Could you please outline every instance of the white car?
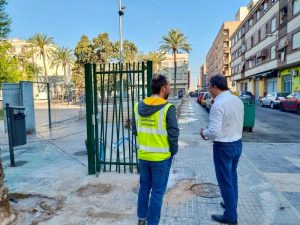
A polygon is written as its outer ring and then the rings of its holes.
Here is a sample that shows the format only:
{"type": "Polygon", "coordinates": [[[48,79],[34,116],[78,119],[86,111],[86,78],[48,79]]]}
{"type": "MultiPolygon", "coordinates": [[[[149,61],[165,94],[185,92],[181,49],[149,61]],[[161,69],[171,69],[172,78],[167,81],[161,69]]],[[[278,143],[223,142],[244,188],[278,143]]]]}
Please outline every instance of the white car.
{"type": "Polygon", "coordinates": [[[272,92],[268,94],[267,93],[266,97],[262,98],[260,102],[260,106],[263,107],[268,106],[272,109],[276,108],[274,107],[279,107],[280,101],[284,99],[288,96],[289,93],[282,93],[276,92],[272,92]]]}

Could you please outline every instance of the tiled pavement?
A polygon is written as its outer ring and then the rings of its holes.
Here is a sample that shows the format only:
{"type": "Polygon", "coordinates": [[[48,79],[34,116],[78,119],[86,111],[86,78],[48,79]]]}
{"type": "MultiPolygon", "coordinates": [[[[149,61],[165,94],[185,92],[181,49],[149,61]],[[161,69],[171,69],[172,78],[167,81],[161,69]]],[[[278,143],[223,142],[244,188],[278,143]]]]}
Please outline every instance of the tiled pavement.
{"type": "MultiPolygon", "coordinates": [[[[188,181],[194,184],[205,183],[210,183],[217,184],[215,176],[212,158],[212,143],[200,140],[199,133],[199,128],[207,126],[207,113],[192,99],[185,99],[181,108],[179,121],[180,129],[180,149],[174,161],[171,171],[170,179],[166,196],[170,196],[171,190],[179,190],[179,198],[182,195],[177,204],[171,204],[165,198],[162,214],[161,225],[202,225],[217,224],[210,219],[211,213],[222,213],[221,207],[219,206],[220,198],[208,198],[198,197],[194,195],[186,188],[182,190],[178,189],[178,184],[183,181],[188,181]]],[[[42,171],[48,171],[52,167],[51,174],[55,175],[60,168],[57,164],[63,163],[71,170],[81,168],[74,171],[80,171],[76,177],[85,176],[86,170],[86,158],[82,156],[79,160],[73,156],[73,152],[84,150],[85,126],[84,121],[73,123],[67,121],[55,126],[51,131],[47,131],[46,126],[37,136],[33,136],[31,143],[15,151],[19,151],[20,158],[29,153],[28,157],[39,157],[40,161],[36,164],[26,164],[26,168],[32,165],[36,168],[43,168],[47,165],[46,169],[39,171],[33,176],[32,172],[23,173],[21,178],[19,174],[23,170],[21,166],[17,170],[8,169],[7,166],[9,160],[6,146],[3,146],[5,150],[2,155],[5,162],[8,179],[15,177],[17,181],[37,176],[35,191],[36,189],[40,193],[48,192],[46,187],[52,187],[50,184],[57,179],[42,173],[42,171]],[[40,179],[44,176],[48,177],[46,181],[40,179]],[[49,185],[44,186],[44,182],[50,182],[49,185]],[[26,147],[30,150],[26,153],[26,147]]],[[[299,213],[290,203],[281,192],[278,191],[270,182],[245,155],[243,155],[238,168],[239,174],[239,224],[246,225],[300,225],[300,218],[299,213]]],[[[26,189],[27,187],[18,186],[18,183],[10,182],[8,186],[15,191],[26,189]]],[[[112,224],[119,225],[135,224],[135,222],[125,223],[120,221],[112,224]]],[[[253,147],[253,143],[244,143],[244,147],[249,149],[253,147]]],[[[128,204],[136,205],[136,195],[128,204]]],[[[103,224],[100,220],[98,224],[103,224]]]]}
{"type": "MultiPolygon", "coordinates": [[[[288,225],[292,225],[300,224],[300,217],[299,213],[274,186],[272,186],[265,176],[243,155],[238,168],[239,178],[239,205],[238,209],[239,219],[239,224],[248,225],[273,225],[277,224],[288,225]]],[[[180,114],[182,115],[179,120],[181,132],[180,139],[185,147],[181,147],[175,159],[170,177],[169,188],[176,187],[176,185],[181,179],[191,180],[195,183],[212,183],[217,184],[215,177],[212,155],[212,143],[200,140],[199,129],[207,126],[207,113],[192,99],[188,99],[183,102],[180,114]]],[[[210,219],[211,213],[221,213],[223,212],[219,204],[222,198],[205,198],[194,196],[190,201],[179,204],[175,207],[164,204],[162,220],[162,224],[167,225],[178,225],[217,224],[210,219]]]]}

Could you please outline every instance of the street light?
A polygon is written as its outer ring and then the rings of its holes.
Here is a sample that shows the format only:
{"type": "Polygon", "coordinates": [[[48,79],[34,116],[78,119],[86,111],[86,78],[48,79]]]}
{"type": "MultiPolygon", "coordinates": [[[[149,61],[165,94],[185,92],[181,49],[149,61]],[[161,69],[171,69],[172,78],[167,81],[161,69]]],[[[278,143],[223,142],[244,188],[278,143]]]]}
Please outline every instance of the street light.
{"type": "Polygon", "coordinates": [[[124,11],[126,7],[122,6],[121,0],[119,0],[119,12],[118,10],[119,18],[119,25],[120,41],[120,63],[124,62],[123,61],[123,47],[122,32],[122,16],[124,15],[124,11]]]}

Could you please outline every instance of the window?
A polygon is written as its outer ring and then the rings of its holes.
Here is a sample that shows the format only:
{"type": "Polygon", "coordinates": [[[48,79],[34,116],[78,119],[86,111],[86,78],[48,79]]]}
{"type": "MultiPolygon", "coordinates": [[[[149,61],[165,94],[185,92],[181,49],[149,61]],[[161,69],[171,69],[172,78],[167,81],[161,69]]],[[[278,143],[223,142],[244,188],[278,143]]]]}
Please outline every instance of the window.
{"type": "Polygon", "coordinates": [[[239,39],[242,37],[241,28],[238,33],[239,39]]]}
{"type": "Polygon", "coordinates": [[[268,9],[268,2],[266,0],[263,5],[263,10],[265,13],[268,9]]]}
{"type": "Polygon", "coordinates": [[[270,52],[271,60],[275,59],[276,57],[276,46],[275,45],[271,47],[270,52]]]}
{"type": "Polygon", "coordinates": [[[278,1],[276,0],[272,0],[272,5],[276,3],[278,1]]]}
{"type": "Polygon", "coordinates": [[[244,25],[241,29],[242,35],[245,34],[245,27],[244,25]]]}
{"type": "Polygon", "coordinates": [[[293,49],[299,49],[300,47],[300,32],[294,34],[292,39],[293,45],[292,44],[293,49]]]}
{"type": "Polygon", "coordinates": [[[261,30],[259,30],[258,33],[258,42],[262,41],[261,40],[261,30]]]}
{"type": "Polygon", "coordinates": [[[254,41],[254,39],[252,35],[250,41],[250,46],[253,47],[254,41]]]}
{"type": "Polygon", "coordinates": [[[255,64],[258,65],[259,65],[259,57],[255,57],[255,64]]]}
{"type": "Polygon", "coordinates": [[[271,33],[275,32],[276,28],[277,28],[276,23],[276,17],[272,19],[271,24],[271,33]]]}
{"type": "Polygon", "coordinates": [[[256,13],[256,19],[259,20],[260,16],[260,11],[259,9],[256,13]]]}
{"type": "Polygon", "coordinates": [[[287,7],[285,7],[281,9],[280,12],[280,19],[279,23],[282,24],[286,22],[287,22],[287,15],[288,11],[287,7]]]}
{"type": "Polygon", "coordinates": [[[269,32],[269,24],[267,22],[265,26],[266,34],[270,33],[269,32]]]}
{"type": "Polygon", "coordinates": [[[250,18],[248,22],[248,25],[250,29],[253,25],[253,18],[250,18]]]}
{"type": "Polygon", "coordinates": [[[293,15],[295,15],[299,13],[300,11],[300,0],[294,0],[293,3],[293,15]]]}

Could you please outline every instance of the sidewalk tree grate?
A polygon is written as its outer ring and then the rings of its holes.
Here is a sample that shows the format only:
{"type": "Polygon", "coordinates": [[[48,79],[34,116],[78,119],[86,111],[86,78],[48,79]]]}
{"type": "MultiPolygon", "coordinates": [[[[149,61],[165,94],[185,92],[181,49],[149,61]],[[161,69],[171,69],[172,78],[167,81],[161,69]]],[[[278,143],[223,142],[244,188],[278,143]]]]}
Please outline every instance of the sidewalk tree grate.
{"type": "Polygon", "coordinates": [[[205,198],[216,198],[221,197],[220,192],[218,185],[217,185],[210,183],[202,183],[200,184],[193,184],[190,188],[191,191],[197,196],[199,196],[205,198]]]}
{"type": "Polygon", "coordinates": [[[86,156],[87,155],[87,151],[86,150],[84,151],[78,151],[72,154],[75,156],[86,156]]]}

